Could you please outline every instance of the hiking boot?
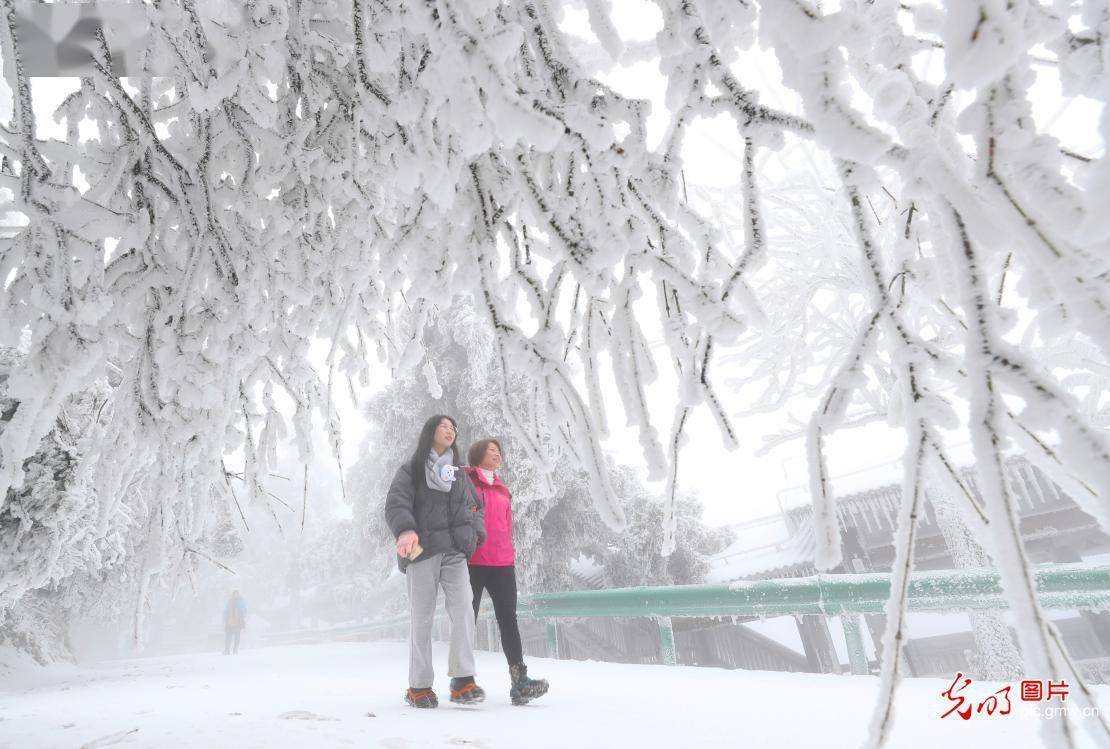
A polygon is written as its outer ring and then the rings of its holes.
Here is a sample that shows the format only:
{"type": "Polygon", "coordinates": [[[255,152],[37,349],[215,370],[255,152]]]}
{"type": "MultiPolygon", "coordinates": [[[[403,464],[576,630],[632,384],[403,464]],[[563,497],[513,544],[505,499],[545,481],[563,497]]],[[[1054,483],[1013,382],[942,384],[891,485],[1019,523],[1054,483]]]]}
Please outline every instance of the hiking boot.
{"type": "Polygon", "coordinates": [[[547,693],[549,686],[547,679],[532,679],[528,677],[526,664],[521,663],[510,666],[511,684],[510,697],[513,705],[525,705],[531,700],[542,696],[547,693]]]}
{"type": "Polygon", "coordinates": [[[484,701],[485,697],[485,693],[483,689],[476,684],[473,676],[451,678],[450,686],[451,694],[450,701],[456,703],[463,704],[478,703],[484,701]]]}
{"type": "Polygon", "coordinates": [[[438,699],[432,688],[413,688],[411,687],[407,689],[404,698],[406,703],[411,706],[418,708],[434,708],[438,707],[438,699]]]}

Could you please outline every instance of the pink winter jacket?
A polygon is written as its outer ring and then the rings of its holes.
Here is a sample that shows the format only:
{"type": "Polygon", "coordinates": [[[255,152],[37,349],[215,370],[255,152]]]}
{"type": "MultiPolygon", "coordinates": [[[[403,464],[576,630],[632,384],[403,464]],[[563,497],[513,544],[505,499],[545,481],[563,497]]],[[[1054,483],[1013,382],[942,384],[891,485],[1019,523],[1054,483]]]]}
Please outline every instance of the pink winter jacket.
{"type": "Polygon", "coordinates": [[[480,470],[472,465],[465,468],[480,502],[484,505],[485,515],[486,541],[479,546],[469,561],[470,565],[491,566],[509,566],[514,564],[515,556],[512,538],[512,527],[511,494],[499,477],[495,476],[492,484],[488,483],[480,470]]]}

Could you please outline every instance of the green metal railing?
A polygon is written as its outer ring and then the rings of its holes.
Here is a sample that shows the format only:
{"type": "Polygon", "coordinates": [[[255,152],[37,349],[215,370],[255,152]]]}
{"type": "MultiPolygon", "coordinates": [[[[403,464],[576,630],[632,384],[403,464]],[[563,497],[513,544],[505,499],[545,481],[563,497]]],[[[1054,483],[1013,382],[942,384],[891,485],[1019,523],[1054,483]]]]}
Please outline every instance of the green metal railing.
{"type": "MultiPolygon", "coordinates": [[[[598,617],[650,617],[658,623],[664,663],[677,663],[672,617],[820,615],[841,617],[852,674],[868,673],[861,632],[859,615],[883,612],[890,593],[891,575],[887,573],[857,574],[826,574],[807,577],[714,584],[573,591],[522,596],[518,602],[518,617],[546,621],[549,657],[558,657],[558,619],[598,617]]],[[[914,611],[961,611],[1009,608],[996,571],[978,568],[911,573],[907,607],[914,611]]],[[[1075,564],[1050,564],[1034,566],[1034,577],[1041,605],[1048,609],[1110,610],[1110,567],[1075,564]]],[[[371,624],[370,631],[395,627],[408,621],[407,615],[371,624]]]]}

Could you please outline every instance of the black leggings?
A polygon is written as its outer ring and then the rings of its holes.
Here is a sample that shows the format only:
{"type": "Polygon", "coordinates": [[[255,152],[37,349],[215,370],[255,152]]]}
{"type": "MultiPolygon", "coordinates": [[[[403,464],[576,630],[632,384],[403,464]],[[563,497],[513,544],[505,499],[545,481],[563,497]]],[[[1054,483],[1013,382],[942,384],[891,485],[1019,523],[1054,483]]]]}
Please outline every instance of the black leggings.
{"type": "Polygon", "coordinates": [[[488,590],[492,601],[505,656],[509,665],[523,663],[522,647],[516,613],[517,601],[517,589],[514,566],[484,566],[474,565],[469,567],[470,580],[473,592],[473,605],[476,619],[478,615],[483,589],[488,590]]]}

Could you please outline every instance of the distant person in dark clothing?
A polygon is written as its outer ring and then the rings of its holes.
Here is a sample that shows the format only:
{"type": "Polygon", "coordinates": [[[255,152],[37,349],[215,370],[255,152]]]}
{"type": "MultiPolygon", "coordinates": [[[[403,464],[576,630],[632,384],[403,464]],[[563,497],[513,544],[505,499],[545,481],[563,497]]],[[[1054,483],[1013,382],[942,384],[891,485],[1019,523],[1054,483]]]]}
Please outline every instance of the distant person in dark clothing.
{"type": "Polygon", "coordinates": [[[469,560],[469,574],[473,596],[474,616],[478,616],[483,590],[488,591],[492,601],[504,652],[509,665],[511,681],[510,699],[513,705],[524,705],[548,692],[548,680],[529,678],[523,659],[522,645],[517,618],[517,587],[515,573],[515,553],[512,536],[511,493],[497,474],[502,462],[501,445],[496,439],[484,439],[472,444],[468,452],[468,465],[465,470],[484,509],[485,539],[469,560]]]}
{"type": "Polygon", "coordinates": [[[241,631],[246,627],[246,608],[245,601],[238,590],[235,590],[225,605],[224,614],[225,643],[224,655],[237,654],[240,642],[241,631]]]}

